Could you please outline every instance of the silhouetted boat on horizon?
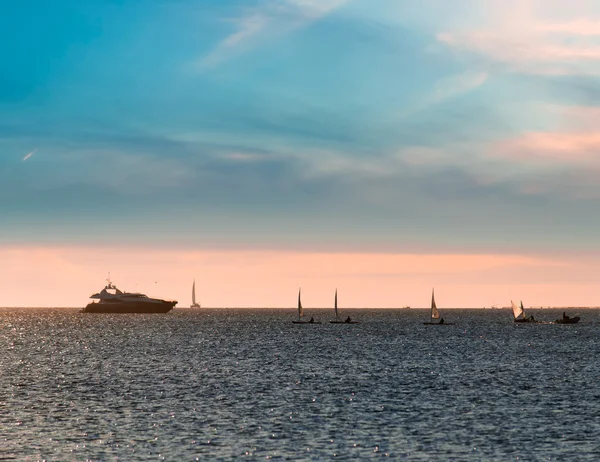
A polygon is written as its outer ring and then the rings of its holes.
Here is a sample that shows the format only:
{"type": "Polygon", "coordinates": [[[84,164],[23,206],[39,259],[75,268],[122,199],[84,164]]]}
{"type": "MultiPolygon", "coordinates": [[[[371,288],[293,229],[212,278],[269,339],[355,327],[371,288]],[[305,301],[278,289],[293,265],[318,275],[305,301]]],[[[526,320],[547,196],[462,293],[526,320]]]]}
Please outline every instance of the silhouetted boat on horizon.
{"type": "Polygon", "coordinates": [[[301,288],[299,289],[297,305],[298,315],[298,320],[296,321],[292,321],[293,324],[321,324],[321,322],[316,321],[315,322],[313,317],[311,317],[309,321],[305,321],[301,319],[304,315],[304,311],[301,302],[301,288]]]}
{"type": "Polygon", "coordinates": [[[431,310],[431,319],[429,322],[425,322],[422,324],[427,325],[452,325],[455,323],[446,323],[443,318],[440,318],[440,313],[436,305],[434,295],[434,289],[432,289],[431,310]],[[437,322],[433,322],[434,319],[439,319],[439,321],[437,322]]]}
{"type": "Polygon", "coordinates": [[[195,280],[194,278],[192,289],[192,303],[190,306],[190,308],[201,308],[201,306],[200,304],[196,302],[195,285],[195,280]]]}
{"type": "Polygon", "coordinates": [[[563,314],[562,318],[556,320],[555,323],[560,324],[575,324],[579,322],[581,317],[577,316],[573,317],[572,318],[567,315],[566,316],[566,312],[563,312],[563,314]]]}
{"type": "Polygon", "coordinates": [[[178,302],[151,298],[144,294],[123,292],[111,283],[109,278],[104,289],[100,292],[92,295],[90,298],[99,300],[99,302],[93,302],[87,305],[81,312],[94,313],[166,313],[172,309],[178,302]]]}
{"type": "Polygon", "coordinates": [[[526,317],[522,301],[521,300],[519,308],[511,299],[511,305],[513,313],[514,321],[516,323],[537,323],[533,316],[526,317]]]}
{"type": "Polygon", "coordinates": [[[337,288],[335,292],[334,302],[335,320],[331,320],[330,323],[337,324],[357,324],[360,322],[356,321],[352,321],[349,315],[345,321],[340,320],[338,311],[338,307],[337,288]]]}

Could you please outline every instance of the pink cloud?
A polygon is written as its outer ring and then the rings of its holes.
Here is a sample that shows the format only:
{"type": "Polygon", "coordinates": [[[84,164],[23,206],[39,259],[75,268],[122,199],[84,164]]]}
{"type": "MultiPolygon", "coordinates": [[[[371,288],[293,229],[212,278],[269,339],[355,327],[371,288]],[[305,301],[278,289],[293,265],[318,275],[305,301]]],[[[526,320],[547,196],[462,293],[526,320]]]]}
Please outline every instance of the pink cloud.
{"type": "Polygon", "coordinates": [[[475,31],[460,33],[440,33],[437,37],[438,41],[459,52],[468,52],[485,56],[495,62],[503,65],[505,71],[533,74],[563,75],[576,74],[600,74],[600,46],[591,44],[566,43],[557,43],[542,36],[536,36],[529,33],[512,35],[504,32],[500,33],[475,31]]]}
{"type": "Polygon", "coordinates": [[[600,18],[597,3],[577,0],[567,3],[556,0],[521,0],[513,2],[489,0],[483,2],[473,2],[472,9],[482,8],[485,12],[476,28],[458,27],[441,31],[437,36],[438,41],[459,53],[468,53],[489,59],[490,71],[512,72],[534,74],[580,74],[595,75],[600,74],[600,18]]]}
{"type": "Polygon", "coordinates": [[[566,22],[552,23],[541,23],[535,28],[539,31],[546,32],[563,33],[569,35],[596,36],[600,36],[600,20],[591,20],[587,18],[582,18],[566,22]]]}
{"type": "Polygon", "coordinates": [[[101,287],[109,271],[118,287],[132,291],[138,290],[149,295],[177,299],[181,306],[189,306],[192,279],[196,279],[197,293],[203,306],[293,307],[298,287],[302,286],[305,305],[309,307],[331,307],[334,289],[338,287],[341,304],[354,307],[372,307],[427,306],[431,288],[435,286],[441,306],[480,306],[506,302],[512,298],[525,298],[536,304],[592,304],[597,284],[589,275],[597,274],[600,264],[596,260],[580,262],[568,257],[488,254],[406,254],[364,253],[313,253],[270,251],[169,250],[163,249],[84,247],[0,247],[0,290],[2,306],[84,306],[88,301],[89,295],[101,287]],[[570,289],[563,292],[557,289],[561,284],[570,289]]]}
{"type": "Polygon", "coordinates": [[[573,164],[592,163],[596,164],[600,162],[600,133],[564,133],[542,132],[524,133],[516,138],[498,143],[494,149],[495,154],[511,158],[523,160],[539,160],[573,164]]]}
{"type": "Polygon", "coordinates": [[[554,121],[558,128],[552,131],[525,132],[515,137],[494,143],[486,148],[485,152],[495,158],[503,158],[513,161],[538,164],[542,163],[550,167],[570,166],[591,168],[596,171],[600,166],[600,131],[598,127],[600,123],[600,107],[563,106],[553,105],[546,105],[544,109],[554,121]]]}

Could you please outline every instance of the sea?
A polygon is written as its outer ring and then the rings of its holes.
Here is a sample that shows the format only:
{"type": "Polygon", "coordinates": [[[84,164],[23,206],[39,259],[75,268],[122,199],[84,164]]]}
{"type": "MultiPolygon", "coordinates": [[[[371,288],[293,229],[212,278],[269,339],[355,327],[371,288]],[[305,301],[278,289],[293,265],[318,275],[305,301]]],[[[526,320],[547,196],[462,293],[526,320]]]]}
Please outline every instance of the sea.
{"type": "MultiPolygon", "coordinates": [[[[455,325],[425,326],[430,311],[418,309],[345,309],[342,313],[361,324],[330,324],[332,310],[306,309],[306,314],[323,324],[291,324],[297,313],[289,309],[176,309],[166,314],[91,314],[72,309],[0,308],[0,459],[21,461],[194,460],[360,460],[454,461],[594,461],[600,459],[600,310],[568,310],[569,314],[582,316],[579,325],[514,324],[509,309],[442,309],[444,320],[455,325]]],[[[543,309],[527,311],[539,320],[552,321],[562,316],[562,310],[543,309]]]]}

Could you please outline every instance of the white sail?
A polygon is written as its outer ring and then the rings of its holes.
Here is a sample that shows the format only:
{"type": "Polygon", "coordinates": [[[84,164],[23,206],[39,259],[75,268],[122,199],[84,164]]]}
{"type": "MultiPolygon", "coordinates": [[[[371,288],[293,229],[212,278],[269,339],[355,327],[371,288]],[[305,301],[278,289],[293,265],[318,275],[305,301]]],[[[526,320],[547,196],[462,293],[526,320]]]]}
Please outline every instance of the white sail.
{"type": "Polygon", "coordinates": [[[514,318],[517,319],[520,317],[524,317],[525,316],[523,306],[522,308],[522,303],[521,301],[521,305],[519,308],[511,299],[511,305],[513,312],[514,318]]]}
{"type": "Polygon", "coordinates": [[[434,319],[438,319],[440,318],[440,314],[439,311],[436,306],[434,295],[434,290],[432,289],[431,309],[431,318],[434,319]]]}
{"type": "Polygon", "coordinates": [[[334,306],[335,314],[337,320],[338,316],[338,311],[337,294],[337,288],[335,292],[334,306]]]}
{"type": "Polygon", "coordinates": [[[200,308],[200,304],[198,304],[196,300],[195,285],[195,279],[194,279],[192,287],[192,303],[190,306],[190,308],[200,308]]]}
{"type": "Polygon", "coordinates": [[[301,302],[301,289],[299,289],[298,300],[298,318],[300,319],[303,315],[304,314],[303,309],[301,302]]]}

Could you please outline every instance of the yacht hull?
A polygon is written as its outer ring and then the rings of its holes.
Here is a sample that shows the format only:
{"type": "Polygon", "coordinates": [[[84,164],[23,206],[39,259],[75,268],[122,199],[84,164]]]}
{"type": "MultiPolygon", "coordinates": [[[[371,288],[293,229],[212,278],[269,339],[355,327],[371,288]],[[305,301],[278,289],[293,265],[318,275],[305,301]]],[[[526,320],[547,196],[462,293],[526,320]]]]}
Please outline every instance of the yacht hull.
{"type": "Polygon", "coordinates": [[[136,302],[127,302],[89,303],[81,312],[94,313],[166,313],[173,309],[177,302],[165,301],[158,303],[136,302]]]}

